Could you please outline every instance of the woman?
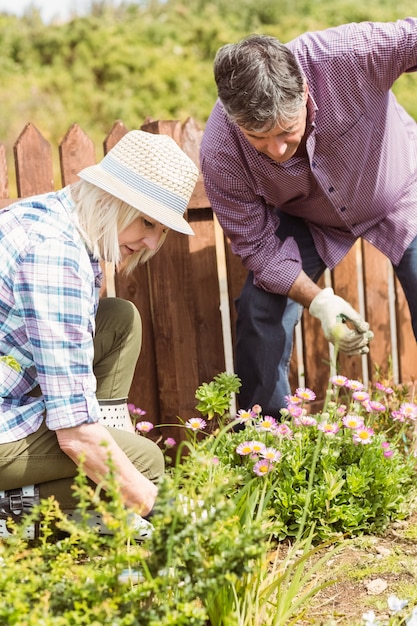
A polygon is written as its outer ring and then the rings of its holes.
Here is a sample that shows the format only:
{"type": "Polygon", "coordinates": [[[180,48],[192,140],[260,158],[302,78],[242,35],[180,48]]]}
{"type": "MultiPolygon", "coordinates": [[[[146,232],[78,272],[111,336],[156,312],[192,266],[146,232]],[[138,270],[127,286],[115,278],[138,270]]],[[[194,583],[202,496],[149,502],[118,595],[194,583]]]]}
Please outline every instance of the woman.
{"type": "Polygon", "coordinates": [[[157,482],[164,469],[162,453],[154,443],[125,430],[105,426],[105,415],[101,416],[98,397],[108,412],[125,406],[141,344],[140,316],[132,303],[116,298],[98,299],[101,282],[101,261],[109,262],[127,272],[150,258],[161,246],[170,228],[185,234],[194,234],[183,216],[198,176],[198,169],[170,137],[132,130],[125,135],[100,163],[82,170],[78,182],[59,191],[18,201],[0,212],[0,435],[0,537],[8,535],[7,518],[18,520],[41,499],[53,495],[64,511],[71,513],[77,506],[72,494],[73,479],[80,464],[92,484],[98,484],[108,472],[108,456],[111,455],[125,504],[135,512],[131,519],[140,536],[147,522],[140,516],[147,516],[154,506],[157,493],[157,482]]]}

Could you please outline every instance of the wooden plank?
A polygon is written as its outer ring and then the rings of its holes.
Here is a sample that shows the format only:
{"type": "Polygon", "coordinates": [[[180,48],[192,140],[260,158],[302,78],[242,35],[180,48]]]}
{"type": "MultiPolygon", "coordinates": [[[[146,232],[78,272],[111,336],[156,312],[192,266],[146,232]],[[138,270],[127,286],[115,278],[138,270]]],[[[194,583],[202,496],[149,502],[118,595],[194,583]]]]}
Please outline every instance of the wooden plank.
{"type": "Polygon", "coordinates": [[[6,156],[6,149],[4,144],[0,143],[0,198],[4,199],[9,197],[9,189],[8,172],[6,156]]]}
{"type": "Polygon", "coordinates": [[[104,154],[105,154],[114,147],[121,138],[128,132],[127,128],[121,120],[117,120],[114,124],[112,128],[105,139],[103,143],[104,154]]]}
{"type": "Polygon", "coordinates": [[[227,279],[229,290],[229,299],[230,319],[233,347],[235,350],[236,340],[236,321],[237,317],[236,308],[236,301],[246,280],[248,272],[237,255],[233,254],[230,242],[225,236],[225,252],[227,268],[227,279]]]}
{"type": "Polygon", "coordinates": [[[370,346],[369,358],[371,365],[369,373],[370,381],[374,378],[376,364],[380,369],[381,373],[385,376],[389,374],[389,358],[392,353],[392,346],[390,328],[390,317],[388,293],[388,266],[386,257],[367,242],[363,241],[364,286],[366,302],[366,318],[375,337],[370,346]]]}
{"type": "Polygon", "coordinates": [[[134,303],[140,314],[142,322],[142,345],[129,395],[129,401],[145,411],[149,420],[156,424],[160,424],[160,415],[158,381],[154,343],[154,335],[151,310],[151,300],[148,279],[148,269],[147,265],[141,265],[127,276],[120,274],[116,274],[116,291],[118,296],[134,303]]]}
{"type": "MultiPolygon", "coordinates": [[[[359,310],[358,273],[362,269],[357,267],[357,246],[362,246],[359,240],[352,249],[348,253],[341,263],[338,264],[332,273],[332,282],[335,293],[346,300],[355,310],[359,310]]],[[[348,356],[339,352],[337,366],[337,372],[353,380],[363,380],[362,361],[361,356],[348,356]]]]}
{"type": "Polygon", "coordinates": [[[16,168],[16,178],[18,197],[25,197],[53,191],[54,187],[53,175],[52,152],[50,144],[45,140],[41,134],[33,124],[28,123],[18,138],[14,146],[14,153],[16,168]]]}
{"type": "Polygon", "coordinates": [[[65,135],[59,146],[60,165],[62,185],[65,186],[78,181],[78,172],[96,162],[95,155],[95,148],[92,141],[81,128],[78,124],[73,124],[65,135]]]}
{"type": "MultiPolygon", "coordinates": [[[[192,159],[200,170],[199,155],[203,132],[196,123],[193,118],[188,118],[182,128],[182,147],[185,153],[192,159]]],[[[200,172],[199,177],[188,205],[189,209],[193,208],[194,209],[211,207],[205,191],[202,173],[200,172]]]]}
{"type": "Polygon", "coordinates": [[[399,379],[405,384],[414,384],[417,379],[416,362],[417,364],[417,346],[411,324],[411,317],[407,301],[402,288],[397,278],[395,278],[396,308],[396,325],[398,348],[399,374],[399,379]]]}
{"type": "MultiPolygon", "coordinates": [[[[328,384],[330,373],[330,368],[329,345],[324,335],[320,321],[309,314],[308,311],[304,311],[301,319],[303,342],[303,353],[305,385],[315,392],[317,399],[320,403],[324,400],[325,394],[328,384]]],[[[324,286],[324,281],[322,277],[318,284],[322,289],[324,286]]]]}
{"type": "MultiPolygon", "coordinates": [[[[160,399],[160,419],[163,424],[178,424],[177,415],[184,421],[195,415],[195,391],[199,384],[196,327],[195,298],[192,275],[194,270],[191,264],[187,236],[170,230],[165,244],[149,264],[153,324],[160,399]]],[[[185,436],[181,428],[170,429],[165,434],[180,440],[185,436]]]]}
{"type": "Polygon", "coordinates": [[[216,375],[225,371],[225,364],[219,289],[213,218],[211,209],[189,211],[190,223],[196,235],[188,238],[190,259],[192,287],[194,298],[194,307],[195,315],[194,322],[196,334],[197,350],[198,384],[209,381],[216,375]]]}
{"type": "Polygon", "coordinates": [[[162,120],[158,121],[152,121],[144,123],[140,128],[145,131],[156,134],[165,134],[170,136],[176,141],[178,145],[182,146],[182,126],[180,122],[176,120],[162,120]]]}

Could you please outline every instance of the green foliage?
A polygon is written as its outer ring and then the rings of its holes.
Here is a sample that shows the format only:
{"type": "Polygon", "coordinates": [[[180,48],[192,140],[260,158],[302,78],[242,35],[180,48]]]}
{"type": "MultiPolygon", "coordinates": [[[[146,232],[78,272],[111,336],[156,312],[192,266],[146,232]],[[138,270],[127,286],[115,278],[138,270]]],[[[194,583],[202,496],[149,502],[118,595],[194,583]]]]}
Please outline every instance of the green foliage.
{"type": "Polygon", "coordinates": [[[225,372],[218,375],[209,383],[203,383],[197,390],[195,396],[199,401],[196,407],[201,414],[211,419],[215,416],[223,417],[230,407],[232,394],[239,392],[241,384],[240,380],[233,374],[229,374],[225,372]]]}
{"type": "MultiPolygon", "coordinates": [[[[260,490],[259,480],[268,482],[269,497],[268,508],[273,532],[278,538],[299,537],[305,528],[315,525],[317,537],[324,539],[340,534],[353,535],[364,532],[381,533],[390,521],[408,516],[410,495],[415,485],[415,456],[409,454],[410,435],[417,412],[417,405],[409,405],[413,418],[407,423],[394,420],[399,418],[394,408],[403,406],[404,394],[381,385],[375,389],[372,411],[368,404],[356,400],[352,388],[334,385],[327,395],[331,399],[321,414],[309,416],[305,407],[295,406],[282,413],[287,422],[279,424],[267,416],[262,417],[259,406],[252,411],[242,411],[238,421],[245,421],[245,428],[235,430],[229,422],[218,432],[201,441],[200,446],[208,456],[212,455],[235,478],[237,490],[260,490]],[[348,414],[363,423],[363,428],[356,429],[343,425],[341,418],[348,414]],[[386,395],[387,408],[382,412],[381,395],[386,395]],[[264,452],[266,448],[270,454],[274,459],[270,462],[264,452]]],[[[204,386],[206,404],[212,387],[204,386]]],[[[355,386],[358,382],[338,377],[348,385],[355,386]]],[[[300,399],[311,390],[300,390],[300,399]]]]}
{"type": "MultiPolygon", "coordinates": [[[[80,470],[75,487],[81,523],[66,518],[53,499],[41,503],[7,541],[0,541],[0,624],[11,626],[109,625],[114,626],[287,626],[308,616],[308,602],[323,586],[319,573],[340,548],[340,534],[382,530],[389,520],[407,515],[414,475],[415,458],[393,442],[383,449],[386,433],[380,431],[366,444],[353,444],[351,430],[341,429],[333,434],[296,421],[309,415],[305,405],[284,413],[293,435],[281,424],[280,434],[271,432],[272,418],[262,417],[260,406],[238,416],[247,423],[244,430],[235,431],[226,401],[239,389],[240,382],[234,375],[221,374],[197,390],[206,411],[214,413],[219,425],[217,432],[197,441],[195,433],[185,430],[190,440],[180,444],[175,462],[160,482],[157,506],[152,517],[153,535],[141,544],[135,542],[111,461],[107,478],[94,490],[80,470]],[[273,470],[257,476],[254,472],[255,457],[236,454],[236,446],[252,438],[281,450],[273,470]],[[113,535],[101,535],[88,524],[92,507],[100,514],[113,535]],[[25,527],[40,517],[40,538],[32,542],[25,539],[25,527]],[[332,535],[331,541],[317,544],[317,539],[332,535]],[[106,489],[106,501],[100,498],[102,488],[106,489]]],[[[352,390],[333,389],[329,393],[330,401],[320,417],[328,424],[337,422],[347,412],[340,411],[342,397],[350,413],[360,417],[363,408],[353,398],[352,390]]],[[[399,443],[408,425],[403,421],[393,434],[399,443]]],[[[391,390],[392,411],[405,398],[391,390]]],[[[309,390],[297,390],[299,397],[306,398],[309,390]]],[[[377,392],[387,394],[385,386],[377,392]]]]}
{"type": "Polygon", "coordinates": [[[152,518],[154,533],[142,544],[134,543],[128,519],[111,466],[105,483],[108,501],[100,501],[99,490],[91,490],[82,471],[78,477],[76,490],[82,522],[76,523],[67,519],[53,499],[41,503],[8,541],[0,541],[0,624],[11,626],[101,625],[124,626],[257,626],[263,624],[286,625],[289,618],[300,614],[309,598],[322,587],[313,582],[318,568],[335,553],[327,547],[324,557],[310,565],[310,561],[319,548],[311,548],[311,538],[288,549],[277,550],[268,530],[268,523],[263,511],[268,498],[264,485],[251,493],[233,490],[233,480],[223,466],[214,464],[194,448],[184,463],[178,461],[174,469],[161,480],[157,508],[152,518]],[[114,535],[100,535],[88,525],[89,511],[94,507],[100,513],[114,535]],[[196,483],[189,478],[190,458],[198,454],[200,468],[206,463],[211,467],[210,480],[203,481],[196,475],[196,483]],[[42,519],[39,539],[32,541],[25,539],[25,527],[40,515],[42,519]]]}

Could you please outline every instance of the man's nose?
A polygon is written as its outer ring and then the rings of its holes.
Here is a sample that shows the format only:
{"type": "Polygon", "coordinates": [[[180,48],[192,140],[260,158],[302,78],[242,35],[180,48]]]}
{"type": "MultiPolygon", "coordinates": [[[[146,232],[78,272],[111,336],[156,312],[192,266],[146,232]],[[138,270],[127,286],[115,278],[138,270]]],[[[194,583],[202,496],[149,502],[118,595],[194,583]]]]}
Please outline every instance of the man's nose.
{"type": "Polygon", "coordinates": [[[270,156],[277,158],[282,157],[285,153],[287,146],[285,139],[278,137],[271,137],[266,145],[266,150],[270,156]]]}

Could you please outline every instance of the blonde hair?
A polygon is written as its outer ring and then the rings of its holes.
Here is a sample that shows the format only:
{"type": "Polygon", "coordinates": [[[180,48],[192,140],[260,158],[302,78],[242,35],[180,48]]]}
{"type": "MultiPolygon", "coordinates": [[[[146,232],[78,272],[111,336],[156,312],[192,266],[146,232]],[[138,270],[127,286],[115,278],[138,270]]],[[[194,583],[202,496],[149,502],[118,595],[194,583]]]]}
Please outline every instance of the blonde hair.
{"type": "MultiPolygon", "coordinates": [[[[152,217],[145,214],[121,200],[98,187],[84,180],[80,180],[71,186],[71,194],[76,206],[76,213],[79,229],[89,249],[96,259],[111,263],[117,268],[121,262],[121,257],[118,236],[124,230],[135,220],[141,216],[152,219],[152,217]]],[[[164,231],[155,250],[143,249],[133,253],[120,267],[121,271],[128,274],[139,264],[145,263],[159,250],[166,238],[166,231],[164,231]]]]}

